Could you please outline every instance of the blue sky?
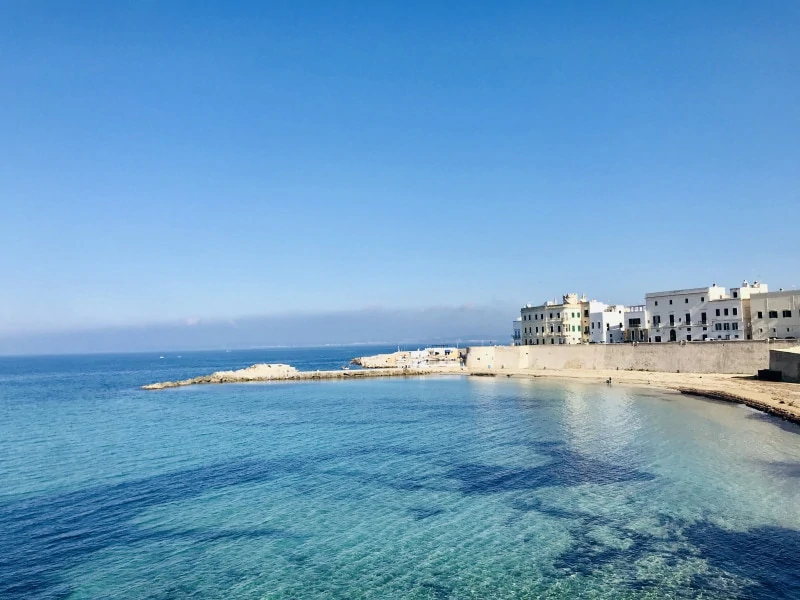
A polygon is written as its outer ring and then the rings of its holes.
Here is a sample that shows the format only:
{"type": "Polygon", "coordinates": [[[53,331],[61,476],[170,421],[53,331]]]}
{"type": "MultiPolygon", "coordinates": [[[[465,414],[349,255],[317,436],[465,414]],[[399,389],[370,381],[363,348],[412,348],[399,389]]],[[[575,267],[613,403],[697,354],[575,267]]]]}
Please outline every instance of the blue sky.
{"type": "Polygon", "coordinates": [[[451,306],[518,306],[573,290],[610,302],[636,303],[646,291],[761,279],[774,288],[800,286],[800,4],[794,2],[545,3],[527,2],[235,2],[29,2],[0,4],[0,334],[216,318],[383,307],[397,309],[451,306]]]}

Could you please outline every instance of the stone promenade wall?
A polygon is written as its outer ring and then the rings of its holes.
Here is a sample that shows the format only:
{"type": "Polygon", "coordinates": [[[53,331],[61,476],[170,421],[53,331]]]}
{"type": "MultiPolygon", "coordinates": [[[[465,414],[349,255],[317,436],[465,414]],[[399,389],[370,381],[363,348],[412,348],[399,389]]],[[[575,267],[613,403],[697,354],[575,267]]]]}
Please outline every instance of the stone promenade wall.
{"type": "Polygon", "coordinates": [[[470,347],[467,352],[466,366],[470,368],[499,370],[504,369],[577,369],[658,371],[665,372],[754,374],[757,370],[769,368],[770,360],[770,350],[780,350],[798,346],[798,341],[755,341],[676,343],[606,344],[575,345],[470,347]]]}

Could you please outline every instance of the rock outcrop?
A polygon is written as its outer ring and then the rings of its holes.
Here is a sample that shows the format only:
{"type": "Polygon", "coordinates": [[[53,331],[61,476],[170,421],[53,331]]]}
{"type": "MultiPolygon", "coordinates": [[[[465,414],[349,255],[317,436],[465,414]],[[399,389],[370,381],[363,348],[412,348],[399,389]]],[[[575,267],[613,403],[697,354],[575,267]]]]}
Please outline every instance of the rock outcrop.
{"type": "Polygon", "coordinates": [[[206,384],[282,380],[290,379],[297,376],[299,372],[296,368],[285,364],[254,364],[249,367],[237,370],[218,371],[208,375],[184,380],[161,382],[142,386],[142,389],[153,390],[177,387],[198,384],[206,384]]]}

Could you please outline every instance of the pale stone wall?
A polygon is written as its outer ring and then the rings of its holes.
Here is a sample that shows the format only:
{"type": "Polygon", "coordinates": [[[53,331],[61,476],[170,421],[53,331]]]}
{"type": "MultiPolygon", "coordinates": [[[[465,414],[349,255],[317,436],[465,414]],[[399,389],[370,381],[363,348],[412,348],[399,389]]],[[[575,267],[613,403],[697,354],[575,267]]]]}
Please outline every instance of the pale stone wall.
{"type": "Polygon", "coordinates": [[[800,347],[789,350],[771,350],[770,355],[769,368],[773,370],[781,371],[783,381],[800,383],[800,347]]]}
{"type": "Polygon", "coordinates": [[[467,352],[466,367],[474,369],[579,369],[660,371],[665,372],[754,374],[757,370],[768,368],[770,363],[770,350],[798,347],[797,341],[739,341],[735,342],[702,342],[682,344],[605,344],[583,345],[470,347],[467,352]]]}

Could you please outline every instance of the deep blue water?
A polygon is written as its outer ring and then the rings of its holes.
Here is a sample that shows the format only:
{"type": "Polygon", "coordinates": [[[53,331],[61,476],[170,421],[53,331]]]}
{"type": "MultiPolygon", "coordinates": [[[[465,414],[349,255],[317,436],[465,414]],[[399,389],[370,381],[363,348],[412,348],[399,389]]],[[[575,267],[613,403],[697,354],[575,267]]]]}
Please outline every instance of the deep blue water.
{"type": "Polygon", "coordinates": [[[0,598],[800,598],[800,428],[743,407],[643,389],[517,379],[449,377],[201,386],[146,392],[138,386],[155,381],[184,378],[259,362],[285,362],[303,369],[338,368],[354,355],[391,350],[372,347],[188,353],[59,357],[0,358],[0,598]]]}

